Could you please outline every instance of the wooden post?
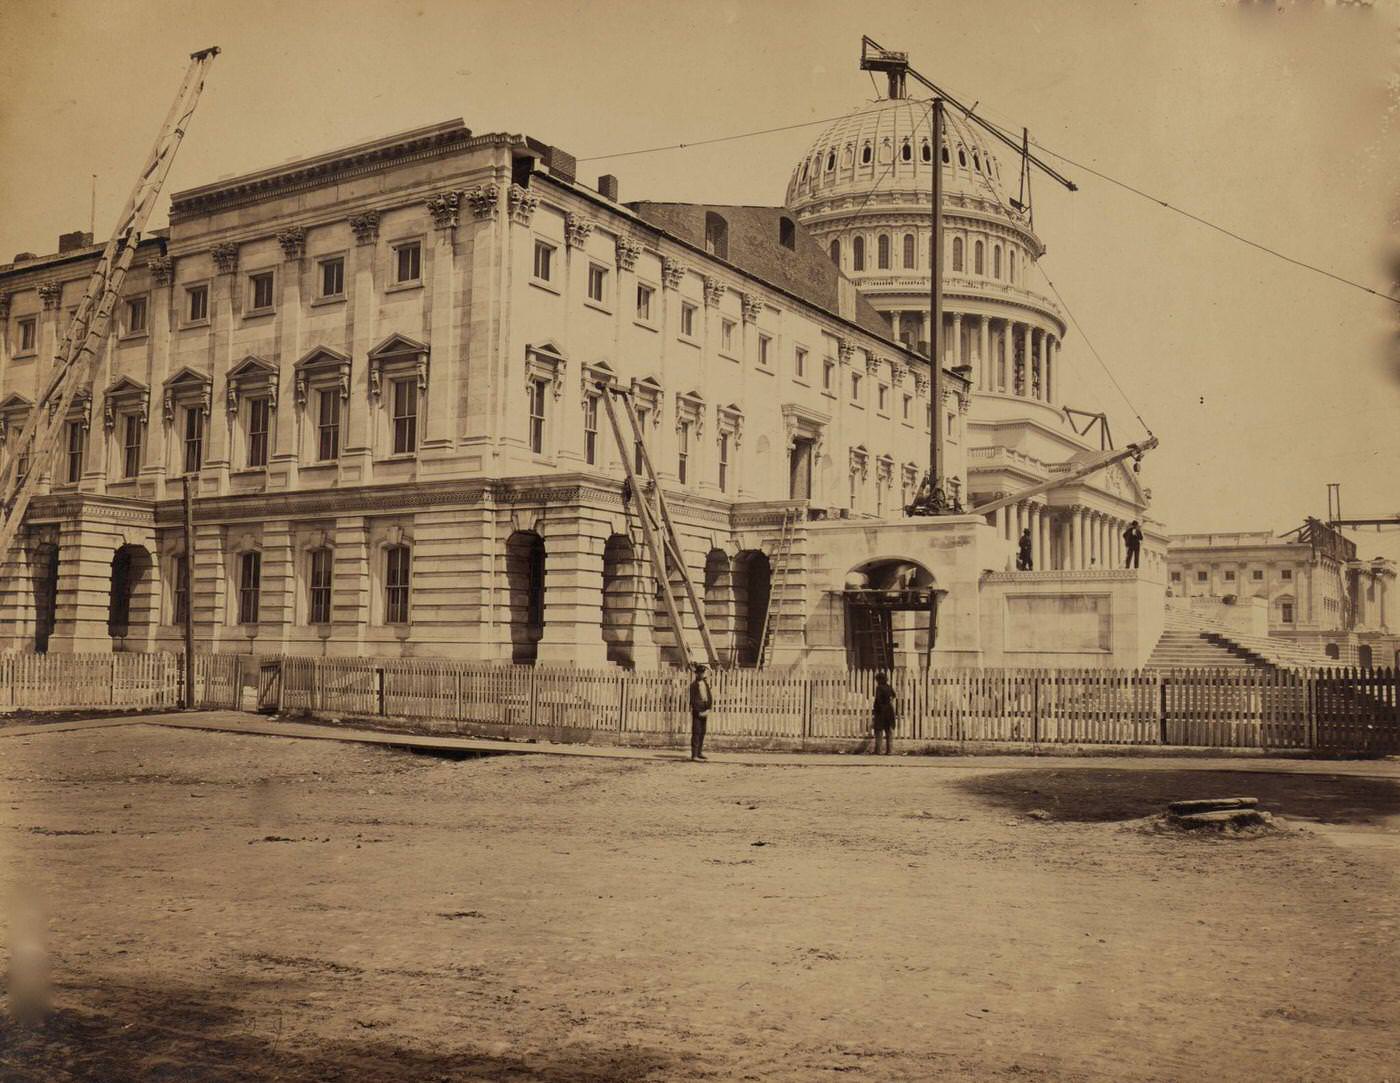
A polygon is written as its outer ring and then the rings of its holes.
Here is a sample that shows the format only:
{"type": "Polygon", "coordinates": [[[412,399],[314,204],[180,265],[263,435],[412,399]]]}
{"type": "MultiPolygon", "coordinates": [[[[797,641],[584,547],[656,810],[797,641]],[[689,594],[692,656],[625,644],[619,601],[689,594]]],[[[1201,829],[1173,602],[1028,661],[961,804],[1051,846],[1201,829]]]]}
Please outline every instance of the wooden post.
{"type": "MultiPolygon", "coordinates": [[[[932,493],[939,492],[941,475],[944,469],[943,438],[942,320],[943,316],[942,281],[943,277],[944,239],[942,213],[943,194],[942,155],[944,120],[944,100],[936,96],[932,106],[932,154],[930,294],[930,394],[931,398],[930,453],[930,484],[932,493]]],[[[928,652],[930,666],[932,661],[932,643],[928,652]]]]}
{"type": "Polygon", "coordinates": [[[376,667],[376,682],[377,704],[378,714],[382,716],[386,714],[386,679],[384,666],[376,667]]]}
{"type": "Polygon", "coordinates": [[[193,617],[194,600],[192,586],[195,549],[192,480],[188,474],[183,479],[183,519],[185,554],[181,576],[185,599],[185,610],[183,624],[184,650],[184,705],[187,710],[195,708],[194,628],[193,617]]]}
{"type": "Polygon", "coordinates": [[[1165,746],[1168,742],[1167,703],[1168,699],[1167,684],[1167,677],[1159,677],[1160,721],[1160,743],[1165,746]]]}

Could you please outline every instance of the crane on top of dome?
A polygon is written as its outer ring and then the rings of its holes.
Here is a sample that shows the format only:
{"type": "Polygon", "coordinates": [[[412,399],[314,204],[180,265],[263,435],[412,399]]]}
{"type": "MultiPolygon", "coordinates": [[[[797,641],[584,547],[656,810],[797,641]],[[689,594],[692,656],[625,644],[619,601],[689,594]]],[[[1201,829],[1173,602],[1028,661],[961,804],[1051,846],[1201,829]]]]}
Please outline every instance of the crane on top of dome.
{"type": "MultiPolygon", "coordinates": [[[[932,144],[935,156],[932,177],[930,247],[930,397],[933,404],[943,403],[943,368],[937,359],[942,356],[942,264],[943,260],[942,169],[944,110],[950,106],[1021,156],[1021,199],[1011,201],[1017,210],[1029,211],[1029,178],[1033,166],[1070,191],[1078,191],[1076,184],[1030,151],[1028,131],[1024,130],[1020,145],[976,114],[975,105],[969,108],[910,66],[907,52],[886,49],[867,35],[862,35],[860,69],[887,75],[890,99],[904,99],[909,78],[932,91],[932,144]]],[[[962,513],[956,482],[942,476],[944,426],[936,422],[930,426],[930,466],[912,503],[905,509],[908,516],[924,516],[962,513]]],[[[1143,454],[1157,445],[1157,438],[1149,433],[1148,440],[1119,449],[1104,448],[1100,455],[1047,482],[972,509],[973,514],[983,514],[1048,489],[1074,481],[1127,458],[1133,458],[1135,471],[1143,454]]]]}

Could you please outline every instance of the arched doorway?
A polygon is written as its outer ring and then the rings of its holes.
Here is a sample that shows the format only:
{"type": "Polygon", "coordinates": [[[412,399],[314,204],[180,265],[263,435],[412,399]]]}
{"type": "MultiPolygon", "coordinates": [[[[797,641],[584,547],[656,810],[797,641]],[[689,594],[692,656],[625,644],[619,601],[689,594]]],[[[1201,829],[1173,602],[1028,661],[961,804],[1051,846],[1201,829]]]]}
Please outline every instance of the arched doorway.
{"type": "Polygon", "coordinates": [[[931,643],[936,641],[938,599],[943,592],[936,589],[933,573],[917,561],[892,557],[866,561],[853,568],[846,576],[843,593],[845,605],[845,636],[848,664],[851,668],[889,670],[899,667],[917,665],[927,658],[931,643]]]}
{"type": "Polygon", "coordinates": [[[45,543],[35,547],[32,566],[35,615],[34,650],[38,653],[46,653],[50,639],[55,627],[59,561],[59,550],[57,544],[45,543]]]}
{"type": "Polygon", "coordinates": [[[634,669],[640,569],[632,540],[626,534],[613,534],[606,541],[603,558],[602,634],[606,645],[607,660],[627,669],[634,669]]]}
{"type": "Polygon", "coordinates": [[[1373,666],[1373,653],[1372,646],[1367,644],[1358,645],[1358,665],[1364,669],[1371,669],[1373,666]]]}
{"type": "Polygon", "coordinates": [[[543,637],[545,602],[546,551],[543,538],[535,531],[516,531],[508,538],[506,548],[506,576],[509,594],[510,631],[513,663],[534,665],[537,657],[539,640],[543,637]]]}
{"type": "Polygon", "coordinates": [[[741,666],[757,666],[765,620],[768,612],[771,589],[771,564],[767,555],[760,550],[744,550],[739,553],[734,563],[734,650],[736,663],[741,666]]]}
{"type": "Polygon", "coordinates": [[[111,576],[109,598],[108,635],[117,640],[126,640],[132,631],[132,600],[141,584],[148,578],[151,568],[151,559],[147,550],[141,546],[128,544],[121,547],[115,552],[111,564],[111,576]]]}

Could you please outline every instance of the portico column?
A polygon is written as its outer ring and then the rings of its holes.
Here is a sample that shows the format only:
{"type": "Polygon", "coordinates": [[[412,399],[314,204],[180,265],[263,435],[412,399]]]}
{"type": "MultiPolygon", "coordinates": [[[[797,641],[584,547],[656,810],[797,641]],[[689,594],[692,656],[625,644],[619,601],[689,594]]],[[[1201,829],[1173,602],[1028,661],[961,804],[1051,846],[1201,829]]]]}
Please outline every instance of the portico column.
{"type": "Polygon", "coordinates": [[[1071,570],[1078,570],[1081,566],[1081,551],[1082,541],[1080,509],[1076,507],[1072,507],[1069,512],[1068,520],[1069,540],[1068,550],[1065,561],[1066,567],[1071,570]]]}
{"type": "Polygon", "coordinates": [[[1020,323],[1022,346],[1022,363],[1023,381],[1021,391],[1022,397],[1032,397],[1033,391],[1033,386],[1031,366],[1031,343],[1032,329],[1029,323],[1020,323]]]}
{"type": "Polygon", "coordinates": [[[926,312],[920,312],[920,321],[921,333],[919,341],[929,344],[928,348],[930,352],[932,348],[931,343],[929,314],[926,312]]]}
{"type": "Polygon", "coordinates": [[[1030,523],[1032,547],[1032,566],[1034,570],[1043,570],[1044,550],[1042,539],[1042,507],[1037,503],[1031,503],[1030,508],[1030,523]]]}
{"type": "Polygon", "coordinates": [[[1036,567],[1046,570],[1051,570],[1054,564],[1053,553],[1053,541],[1054,519],[1048,506],[1041,509],[1040,537],[1041,549],[1041,563],[1036,567]]]}
{"type": "Polygon", "coordinates": [[[962,344],[962,315],[955,312],[952,316],[952,332],[951,336],[952,356],[952,363],[950,367],[958,367],[964,363],[962,344]]]}
{"type": "Polygon", "coordinates": [[[1033,394],[1036,399],[1044,401],[1045,397],[1044,368],[1045,339],[1046,335],[1042,329],[1034,332],[1034,363],[1032,385],[1033,394]]]}
{"type": "Polygon", "coordinates": [[[979,381],[977,386],[984,391],[990,387],[989,368],[991,362],[990,353],[990,318],[982,315],[978,320],[979,348],[980,359],[979,366],[979,381]]]}
{"type": "Polygon", "coordinates": [[[1052,356],[1056,342],[1054,336],[1046,335],[1045,354],[1043,379],[1044,397],[1046,402],[1053,405],[1054,399],[1052,377],[1052,356]]]}

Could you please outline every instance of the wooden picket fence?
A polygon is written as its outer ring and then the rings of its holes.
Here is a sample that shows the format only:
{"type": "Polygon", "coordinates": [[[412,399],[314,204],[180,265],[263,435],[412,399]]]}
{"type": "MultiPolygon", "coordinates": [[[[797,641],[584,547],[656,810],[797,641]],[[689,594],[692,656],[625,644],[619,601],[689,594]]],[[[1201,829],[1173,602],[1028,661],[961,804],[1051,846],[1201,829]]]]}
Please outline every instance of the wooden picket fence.
{"type": "MultiPolygon", "coordinates": [[[[1235,668],[1146,671],[1091,669],[979,669],[892,673],[898,708],[895,737],[914,742],[1134,745],[1313,750],[1327,753],[1400,754],[1400,671],[1393,669],[1268,670],[1235,668]]],[[[197,654],[196,703],[205,709],[251,706],[245,688],[262,710],[308,710],[324,716],[396,718],[445,732],[478,732],[495,727],[571,740],[599,739],[621,742],[682,742],[689,727],[688,678],[681,672],[489,665],[437,659],[329,658],[197,654]]],[[[875,676],[871,671],[823,670],[779,672],[735,669],[716,672],[710,678],[715,699],[708,730],[717,737],[810,743],[858,741],[868,737],[875,676]]],[[[0,708],[178,707],[181,701],[181,654],[0,655],[0,708]]]]}
{"type": "MultiPolygon", "coordinates": [[[[977,669],[924,672],[896,671],[891,678],[899,706],[895,737],[916,742],[1015,742],[1031,744],[1169,745],[1377,753],[1400,751],[1400,675],[1394,670],[1332,670],[1194,669],[1167,671],[1016,669],[977,669]]],[[[325,713],[409,719],[431,728],[464,733],[480,726],[510,726],[584,740],[597,733],[615,740],[682,739],[689,729],[688,677],[676,671],[642,672],[460,663],[443,660],[316,659],[282,658],[281,706],[325,713]]],[[[825,670],[778,672],[722,669],[710,677],[715,700],[708,731],[715,736],[812,742],[860,740],[868,736],[875,675],[869,671],[825,670]]]]}

